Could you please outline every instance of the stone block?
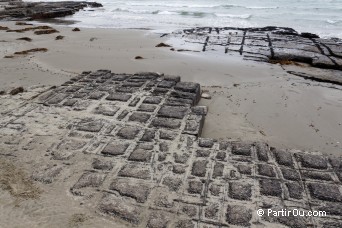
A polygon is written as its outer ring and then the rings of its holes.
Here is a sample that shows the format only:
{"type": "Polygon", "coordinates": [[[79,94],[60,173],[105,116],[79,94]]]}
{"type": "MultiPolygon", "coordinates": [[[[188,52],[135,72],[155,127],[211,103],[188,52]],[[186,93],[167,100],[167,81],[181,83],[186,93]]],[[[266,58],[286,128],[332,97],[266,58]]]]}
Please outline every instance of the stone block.
{"type": "Polygon", "coordinates": [[[95,169],[102,170],[108,170],[106,171],[112,170],[114,166],[113,162],[100,159],[95,158],[92,163],[92,167],[95,169]]]}
{"type": "Polygon", "coordinates": [[[337,185],[328,184],[314,183],[310,183],[307,185],[310,192],[311,197],[315,199],[318,199],[326,201],[338,202],[342,202],[342,195],[337,185]]]}
{"type": "Polygon", "coordinates": [[[237,167],[238,171],[242,174],[251,175],[252,173],[252,167],[248,165],[244,164],[238,164],[237,167]]]}
{"type": "Polygon", "coordinates": [[[143,102],[143,103],[150,104],[160,104],[162,100],[162,99],[161,97],[157,97],[153,96],[154,97],[146,97],[143,102]]]}
{"type": "Polygon", "coordinates": [[[162,183],[169,188],[170,191],[176,191],[174,192],[178,191],[181,186],[183,182],[181,178],[174,177],[168,176],[166,177],[165,177],[162,183]]]}
{"type": "Polygon", "coordinates": [[[174,132],[163,130],[161,130],[159,136],[160,139],[169,140],[173,140],[176,138],[177,134],[174,132]]]}
{"type": "Polygon", "coordinates": [[[209,138],[199,138],[198,144],[200,147],[211,148],[212,148],[214,144],[214,140],[209,138]]]}
{"type": "Polygon", "coordinates": [[[303,188],[299,182],[289,182],[285,184],[287,188],[289,193],[289,197],[291,198],[298,199],[302,199],[303,197],[303,188]]]}
{"type": "Polygon", "coordinates": [[[182,153],[184,154],[175,153],[174,156],[175,162],[178,163],[184,164],[188,161],[189,157],[189,154],[186,154],[182,153]]]}
{"type": "Polygon", "coordinates": [[[281,168],[282,176],[283,174],[284,179],[296,181],[300,180],[300,176],[297,170],[291,169],[281,168]]]}
{"type": "Polygon", "coordinates": [[[218,177],[222,177],[223,175],[224,168],[224,164],[219,162],[216,162],[216,163],[213,170],[212,178],[216,179],[218,177]]]}
{"type": "Polygon", "coordinates": [[[143,162],[149,162],[151,161],[152,153],[151,151],[142,149],[135,149],[130,155],[128,159],[128,160],[132,161],[143,162]]]}
{"type": "Polygon", "coordinates": [[[189,183],[188,192],[192,194],[201,194],[203,189],[203,183],[201,181],[193,180],[194,181],[189,181],[189,183]]]}
{"type": "Polygon", "coordinates": [[[130,107],[134,107],[139,103],[140,99],[139,97],[135,97],[129,104],[130,107]]]}
{"type": "Polygon", "coordinates": [[[302,166],[307,168],[320,169],[328,169],[327,162],[323,156],[318,155],[302,154],[303,155],[299,155],[302,166]]]}
{"type": "Polygon", "coordinates": [[[104,125],[104,123],[102,121],[98,120],[94,120],[92,121],[83,121],[79,123],[76,125],[76,129],[80,131],[95,132],[99,132],[102,128],[104,125]]]}
{"type": "Polygon", "coordinates": [[[218,218],[219,206],[220,205],[213,203],[215,204],[211,204],[204,209],[204,214],[206,218],[214,220],[218,218]]]}
{"type": "Polygon", "coordinates": [[[120,195],[128,197],[135,199],[138,203],[145,203],[150,193],[150,185],[145,183],[139,182],[133,182],[132,180],[126,179],[115,179],[110,185],[109,189],[120,193],[120,195]]]}
{"type": "Polygon", "coordinates": [[[252,145],[248,143],[234,143],[232,147],[232,153],[236,155],[251,156],[252,149],[252,145]]]}
{"type": "Polygon", "coordinates": [[[106,174],[93,172],[87,172],[83,174],[82,175],[77,182],[72,188],[73,189],[79,189],[87,187],[99,187],[103,182],[105,180],[106,174]]]}
{"type": "Polygon", "coordinates": [[[124,127],[119,130],[117,134],[117,136],[118,136],[124,139],[134,139],[137,135],[139,133],[139,129],[135,127],[133,127],[127,126],[129,127],[124,127]]]}
{"type": "Polygon", "coordinates": [[[258,160],[261,161],[267,162],[268,160],[268,155],[269,149],[267,144],[263,143],[259,143],[256,145],[256,149],[258,160]]]}
{"type": "Polygon", "coordinates": [[[140,223],[140,215],[142,214],[143,210],[143,209],[128,203],[123,198],[108,194],[101,201],[98,207],[98,208],[101,212],[109,215],[115,217],[122,219],[128,222],[136,225],[140,223]]]}
{"type": "Polygon", "coordinates": [[[101,104],[99,106],[95,108],[94,112],[97,114],[101,114],[107,116],[114,116],[117,112],[119,109],[120,108],[113,105],[109,105],[101,104]]]}
{"type": "Polygon", "coordinates": [[[173,166],[173,172],[176,174],[184,174],[186,171],[186,167],[185,167],[181,165],[176,164],[174,165],[173,166]]]}
{"type": "Polygon", "coordinates": [[[157,116],[162,117],[168,118],[183,119],[188,111],[189,109],[185,107],[181,106],[162,106],[158,112],[157,116]]]}
{"type": "Polygon", "coordinates": [[[294,165],[291,153],[285,150],[274,150],[273,152],[275,157],[278,164],[290,167],[293,167],[294,165]]]}
{"type": "Polygon", "coordinates": [[[316,180],[333,181],[332,176],[328,173],[319,172],[311,171],[302,171],[302,179],[304,180],[311,179],[316,180]]]}
{"type": "Polygon", "coordinates": [[[108,94],[110,95],[106,97],[106,100],[115,101],[127,102],[132,96],[133,95],[122,93],[110,93],[112,94],[108,94]]]}
{"type": "Polygon", "coordinates": [[[176,86],[176,82],[174,81],[164,80],[160,82],[157,86],[163,88],[172,88],[175,84],[176,86]]]}
{"type": "Polygon", "coordinates": [[[280,181],[276,180],[265,179],[259,181],[260,188],[260,192],[262,195],[271,196],[281,197],[282,195],[282,189],[280,181]]]}
{"type": "Polygon", "coordinates": [[[156,131],[152,129],[149,129],[145,130],[145,131],[141,139],[139,140],[141,141],[152,142],[154,140],[156,131]]]}
{"type": "Polygon", "coordinates": [[[229,224],[230,224],[242,226],[250,226],[250,223],[249,223],[252,217],[252,213],[251,210],[244,206],[238,205],[229,205],[227,206],[226,219],[229,224]]]}
{"type": "Polygon", "coordinates": [[[121,143],[113,142],[108,144],[107,145],[104,149],[103,149],[101,153],[105,155],[109,155],[114,156],[123,155],[128,147],[130,145],[127,143],[121,143]]]}
{"type": "Polygon", "coordinates": [[[220,192],[221,192],[221,188],[220,186],[215,184],[211,184],[210,188],[209,189],[210,193],[214,196],[219,196],[220,192]]]}
{"type": "Polygon", "coordinates": [[[157,107],[158,106],[146,104],[141,104],[138,108],[137,110],[139,111],[146,112],[154,112],[157,107]]]}
{"type": "Polygon", "coordinates": [[[163,213],[161,212],[154,212],[150,214],[147,225],[148,228],[167,228],[169,223],[170,218],[163,213]]]}
{"type": "Polygon", "coordinates": [[[229,185],[229,194],[228,192],[229,197],[234,199],[241,200],[251,200],[252,194],[252,187],[251,185],[247,183],[237,182],[230,182],[229,185]]]}
{"type": "Polygon", "coordinates": [[[206,173],[206,168],[208,161],[204,160],[198,160],[193,163],[192,170],[191,174],[195,176],[201,177],[205,177],[206,173]]]}
{"type": "Polygon", "coordinates": [[[197,214],[197,208],[195,206],[191,205],[184,205],[182,208],[182,212],[186,214],[187,216],[191,217],[195,217],[197,214]]]}
{"type": "Polygon", "coordinates": [[[88,99],[99,100],[105,95],[105,93],[96,91],[97,92],[93,92],[89,95],[88,99]]]}
{"type": "Polygon", "coordinates": [[[273,167],[269,165],[265,164],[258,164],[258,174],[261,175],[271,177],[276,177],[276,174],[273,167]]]}
{"type": "Polygon", "coordinates": [[[139,112],[133,112],[129,118],[128,120],[130,121],[134,121],[142,123],[146,123],[149,119],[151,116],[150,114],[139,112]]]}
{"type": "Polygon", "coordinates": [[[123,110],[118,116],[117,119],[120,120],[124,119],[128,114],[129,112],[127,110],[123,110]]]}
{"type": "Polygon", "coordinates": [[[139,179],[143,179],[147,180],[151,178],[150,168],[148,165],[134,164],[125,164],[121,169],[118,174],[118,176],[125,177],[130,177],[139,179]]]}
{"type": "Polygon", "coordinates": [[[181,125],[181,124],[180,120],[173,119],[169,118],[165,118],[157,117],[152,120],[151,127],[161,128],[176,129],[180,127],[181,125]]]}
{"type": "Polygon", "coordinates": [[[222,151],[218,151],[216,157],[217,160],[224,161],[226,158],[226,152],[222,151]]]}
{"type": "Polygon", "coordinates": [[[197,150],[196,153],[196,157],[209,157],[211,153],[211,151],[207,150],[197,150]]]}

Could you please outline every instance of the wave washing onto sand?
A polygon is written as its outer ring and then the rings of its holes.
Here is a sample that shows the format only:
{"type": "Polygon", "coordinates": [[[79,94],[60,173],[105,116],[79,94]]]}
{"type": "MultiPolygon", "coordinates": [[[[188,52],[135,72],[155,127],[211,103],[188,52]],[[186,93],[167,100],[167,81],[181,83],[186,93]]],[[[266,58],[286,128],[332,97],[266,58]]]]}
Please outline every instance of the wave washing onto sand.
{"type": "MultiPolygon", "coordinates": [[[[315,33],[323,37],[337,37],[342,38],[342,0],[263,0],[211,0],[208,4],[208,0],[188,0],[186,1],[178,0],[96,0],[103,4],[104,8],[93,11],[83,11],[74,15],[71,19],[79,21],[78,26],[83,27],[126,28],[144,28],[157,29],[158,31],[169,32],[181,28],[187,28],[199,26],[236,27],[251,27],[278,26],[291,27],[301,32],[310,32],[315,33]]],[[[33,1],[41,1],[39,0],[30,0],[33,1]]]]}

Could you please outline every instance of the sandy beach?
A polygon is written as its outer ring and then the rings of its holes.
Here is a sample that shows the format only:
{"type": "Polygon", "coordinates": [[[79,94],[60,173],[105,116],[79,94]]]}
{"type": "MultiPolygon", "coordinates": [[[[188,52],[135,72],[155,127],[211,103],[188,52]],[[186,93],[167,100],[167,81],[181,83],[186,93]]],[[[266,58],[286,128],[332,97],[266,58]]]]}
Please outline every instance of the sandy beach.
{"type": "MultiPolygon", "coordinates": [[[[110,29],[98,29],[82,28],[78,31],[72,31],[74,27],[50,25],[60,32],[35,36],[34,31],[27,31],[23,33],[0,31],[0,91],[8,92],[15,88],[22,86],[26,92],[13,96],[6,94],[1,97],[0,112],[5,113],[20,106],[23,102],[32,99],[33,95],[52,86],[58,86],[85,71],[95,71],[101,69],[108,69],[115,73],[157,72],[161,74],[179,76],[182,80],[201,84],[202,92],[210,95],[210,99],[201,99],[199,105],[207,106],[208,110],[201,137],[226,140],[263,141],[272,147],[287,149],[296,149],[304,151],[319,152],[325,155],[341,156],[342,146],[342,86],[308,80],[287,73],[284,69],[295,69],[302,72],[313,72],[320,71],[303,64],[299,66],[287,66],[243,60],[238,56],[200,53],[188,51],[181,52],[169,50],[171,47],[155,47],[161,42],[175,46],[170,40],[148,30],[110,29]],[[47,51],[30,53],[26,55],[15,54],[13,53],[36,48],[46,48],[47,51]],[[23,37],[29,37],[33,41],[17,40],[23,37]],[[56,40],[56,36],[63,36],[63,39],[56,40]],[[143,59],[135,59],[139,55],[143,59]]],[[[5,191],[1,191],[0,200],[0,227],[127,227],[127,223],[116,223],[109,219],[98,217],[96,210],[90,210],[78,201],[69,200],[71,193],[66,191],[62,181],[56,185],[34,184],[42,190],[40,201],[33,197],[28,201],[17,202],[16,197],[5,191]]],[[[16,167],[4,164],[0,168],[0,172],[15,172],[19,175],[18,180],[39,166],[31,166],[38,155],[38,151],[30,155],[25,154],[21,157],[7,157],[16,167]]],[[[16,29],[24,28],[12,22],[0,22],[0,26],[16,29]]],[[[19,188],[31,188],[32,186],[24,181],[19,181],[19,188]]],[[[48,149],[48,145],[43,143],[37,149],[44,151],[48,149]]],[[[79,167],[84,167],[90,158],[80,162],[79,167]]],[[[71,181],[77,181],[76,177],[66,180],[69,189],[71,181]]],[[[64,175],[71,177],[71,173],[64,175]]],[[[57,137],[62,137],[56,132],[57,137]]],[[[5,150],[0,154],[6,154],[5,150]]]]}
{"type": "MultiPolygon", "coordinates": [[[[341,86],[307,80],[286,73],[279,64],[269,64],[250,61],[241,61],[241,58],[234,56],[208,55],[192,52],[175,52],[166,47],[156,48],[156,44],[168,41],[149,31],[139,30],[99,29],[83,29],[79,32],[73,32],[71,27],[63,27],[55,26],[59,33],[37,36],[31,31],[23,33],[7,33],[2,30],[1,56],[10,55],[15,52],[35,48],[48,48],[46,53],[37,53],[8,59],[4,58],[0,61],[1,89],[7,89],[20,86],[27,88],[34,85],[58,85],[83,71],[90,71],[98,69],[108,69],[118,73],[157,72],[172,75],[179,75],[185,80],[199,83],[211,94],[212,99],[208,100],[202,99],[201,104],[208,106],[209,110],[203,132],[204,137],[258,140],[264,140],[272,146],[288,148],[295,148],[337,155],[342,148],[342,139],[340,133],[342,129],[342,117],[338,114],[342,107],[341,86]],[[31,37],[33,42],[15,40],[22,37],[31,37]],[[65,36],[64,40],[54,40],[57,35],[65,36]],[[143,56],[143,60],[136,60],[135,56],[143,56]]],[[[7,21],[1,25],[14,29],[23,28],[7,21]]],[[[304,67],[295,67],[304,72],[311,70],[304,67]]]]}

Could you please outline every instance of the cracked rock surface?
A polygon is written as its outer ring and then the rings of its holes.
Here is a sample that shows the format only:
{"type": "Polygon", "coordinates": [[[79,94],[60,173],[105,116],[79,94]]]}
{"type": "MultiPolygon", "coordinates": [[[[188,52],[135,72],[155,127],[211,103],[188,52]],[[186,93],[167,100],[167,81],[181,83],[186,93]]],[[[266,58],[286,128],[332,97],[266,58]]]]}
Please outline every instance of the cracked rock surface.
{"type": "Polygon", "coordinates": [[[85,72],[60,86],[37,94],[15,108],[2,110],[0,121],[0,146],[11,155],[19,156],[23,153],[36,153],[39,157],[31,162],[41,167],[32,173],[31,179],[44,185],[63,185],[71,197],[102,216],[130,227],[260,227],[260,225],[267,227],[342,227],[342,161],[338,159],[297,150],[282,150],[271,148],[263,142],[223,141],[200,137],[207,108],[195,106],[200,98],[200,85],[196,83],[185,83],[174,77],[158,75],[154,73],[128,74],[114,74],[107,70],[101,70],[94,72],[85,72]],[[287,219],[264,216],[258,217],[255,210],[260,209],[275,209],[327,210],[327,217],[314,217],[287,219]]]}

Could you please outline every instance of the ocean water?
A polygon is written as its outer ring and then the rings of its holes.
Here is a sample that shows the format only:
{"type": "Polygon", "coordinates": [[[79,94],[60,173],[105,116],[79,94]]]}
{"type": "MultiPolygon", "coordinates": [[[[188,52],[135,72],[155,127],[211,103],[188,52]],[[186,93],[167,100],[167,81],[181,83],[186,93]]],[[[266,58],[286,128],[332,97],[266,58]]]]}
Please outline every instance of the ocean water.
{"type": "Polygon", "coordinates": [[[342,38],[342,0],[166,0],[96,0],[103,4],[104,8],[91,11],[86,10],[66,18],[76,20],[79,27],[126,28],[148,28],[163,32],[169,32],[181,28],[186,28],[199,26],[242,27],[277,26],[291,27],[301,32],[310,32],[315,33],[323,37],[337,37],[342,38]]]}

